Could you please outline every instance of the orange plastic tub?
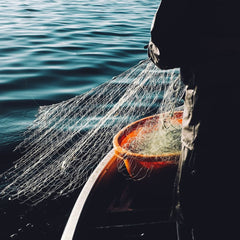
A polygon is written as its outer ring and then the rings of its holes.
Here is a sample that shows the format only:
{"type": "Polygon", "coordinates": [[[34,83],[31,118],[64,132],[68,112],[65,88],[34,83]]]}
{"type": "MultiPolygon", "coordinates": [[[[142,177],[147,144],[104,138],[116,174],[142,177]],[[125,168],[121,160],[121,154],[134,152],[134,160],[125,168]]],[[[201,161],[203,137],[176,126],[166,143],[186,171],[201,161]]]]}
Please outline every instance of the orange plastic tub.
{"type": "MultiPolygon", "coordinates": [[[[117,158],[124,161],[126,168],[128,172],[131,177],[139,179],[143,178],[151,172],[151,175],[158,174],[162,171],[166,172],[167,169],[175,169],[173,172],[176,170],[177,163],[179,159],[180,152],[158,155],[145,155],[132,152],[128,149],[128,145],[140,134],[148,133],[151,131],[155,131],[158,126],[160,115],[156,115],[144,118],[130,124],[117,133],[113,140],[115,154],[117,158]]],[[[177,111],[179,112],[175,112],[171,119],[175,123],[182,125],[182,111],[177,111]]]]}

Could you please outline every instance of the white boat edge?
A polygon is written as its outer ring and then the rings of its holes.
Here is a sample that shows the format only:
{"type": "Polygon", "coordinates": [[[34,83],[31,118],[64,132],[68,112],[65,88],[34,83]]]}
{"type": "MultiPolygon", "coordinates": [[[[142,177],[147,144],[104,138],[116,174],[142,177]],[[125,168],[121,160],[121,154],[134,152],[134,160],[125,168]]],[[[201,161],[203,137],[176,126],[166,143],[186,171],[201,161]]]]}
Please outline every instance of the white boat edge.
{"type": "Polygon", "coordinates": [[[114,149],[112,149],[103,159],[98,165],[92,173],[84,186],[75,203],[62,235],[61,240],[72,240],[74,235],[75,230],[80,216],[82,212],[82,210],[91,190],[96,182],[99,176],[106,166],[113,156],[114,154],[114,149]]]}

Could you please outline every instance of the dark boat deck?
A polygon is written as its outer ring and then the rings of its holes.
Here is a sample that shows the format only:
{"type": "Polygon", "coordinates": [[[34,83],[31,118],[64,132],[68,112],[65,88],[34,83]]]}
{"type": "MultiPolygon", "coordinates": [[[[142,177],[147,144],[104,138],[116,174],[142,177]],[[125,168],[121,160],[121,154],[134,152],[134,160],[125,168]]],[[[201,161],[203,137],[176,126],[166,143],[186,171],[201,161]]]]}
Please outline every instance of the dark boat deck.
{"type": "Polygon", "coordinates": [[[96,171],[85,187],[79,197],[77,206],[73,208],[72,215],[75,211],[75,224],[69,220],[64,233],[62,240],[70,239],[94,240],[98,238],[102,239],[125,240],[153,240],[157,239],[170,240],[176,240],[176,236],[175,223],[168,221],[172,203],[169,199],[171,199],[171,191],[166,191],[166,185],[163,181],[161,184],[161,176],[157,178],[149,178],[139,181],[134,181],[128,178],[117,170],[117,162],[111,151],[104,165],[103,162],[100,170],[96,171]],[[74,232],[72,238],[70,237],[71,231],[74,232]],[[170,194],[161,194],[164,192],[170,194]]]}

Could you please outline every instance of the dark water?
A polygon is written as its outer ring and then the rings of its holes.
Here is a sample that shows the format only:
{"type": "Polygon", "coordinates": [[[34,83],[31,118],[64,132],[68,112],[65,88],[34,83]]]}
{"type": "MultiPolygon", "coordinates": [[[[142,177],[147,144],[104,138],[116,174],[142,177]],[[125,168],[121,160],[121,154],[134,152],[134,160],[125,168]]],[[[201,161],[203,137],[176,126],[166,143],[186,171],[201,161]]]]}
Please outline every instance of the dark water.
{"type": "MultiPolygon", "coordinates": [[[[0,3],[0,125],[0,170],[2,171],[10,166],[21,154],[12,150],[23,138],[23,133],[34,119],[39,106],[51,104],[65,100],[85,92],[121,73],[147,57],[147,53],[143,48],[148,42],[150,35],[150,28],[153,16],[160,1],[140,0],[96,0],[92,1],[76,0],[27,0],[23,1],[13,0],[5,0],[0,3]]],[[[1,226],[0,239],[59,239],[76,197],[78,193],[65,199],[43,203],[36,208],[31,207],[6,200],[2,200],[0,206],[0,220],[5,223],[1,226]]]]}

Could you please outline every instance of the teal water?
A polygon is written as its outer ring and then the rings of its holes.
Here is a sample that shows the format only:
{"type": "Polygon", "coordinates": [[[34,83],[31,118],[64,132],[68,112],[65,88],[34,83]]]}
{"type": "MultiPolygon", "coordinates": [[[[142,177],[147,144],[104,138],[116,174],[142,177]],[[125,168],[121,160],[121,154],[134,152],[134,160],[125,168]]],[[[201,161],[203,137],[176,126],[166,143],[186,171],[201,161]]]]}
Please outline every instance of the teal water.
{"type": "MultiPolygon", "coordinates": [[[[0,124],[0,170],[6,169],[20,156],[12,150],[23,138],[23,133],[35,118],[39,106],[57,103],[83,93],[98,85],[107,81],[146,58],[147,54],[143,47],[147,44],[150,36],[150,28],[153,16],[159,4],[159,1],[142,0],[96,0],[92,1],[74,0],[23,0],[5,0],[0,3],[0,124]]],[[[66,219],[58,218],[58,226],[55,219],[60,213],[59,208],[63,206],[54,204],[54,212],[46,214],[36,223],[36,217],[31,217],[37,212],[26,215],[27,211],[23,206],[19,207],[15,205],[0,207],[0,216],[6,224],[5,232],[1,232],[0,239],[33,239],[37,239],[36,234],[41,239],[58,239],[64,225],[69,212],[62,213],[66,219]],[[15,209],[10,211],[5,209],[15,209]]]]}
{"type": "Polygon", "coordinates": [[[80,0],[70,1],[64,0],[52,1],[48,0],[38,1],[31,0],[23,1],[10,0],[0,3],[0,54],[1,58],[0,65],[0,134],[4,136],[0,138],[0,147],[18,140],[18,133],[24,130],[33,119],[38,106],[58,102],[80,94],[110,79],[134,65],[139,61],[146,58],[146,51],[143,47],[148,41],[151,22],[158,3],[148,0],[137,1],[95,0],[91,2],[80,0]]]}

